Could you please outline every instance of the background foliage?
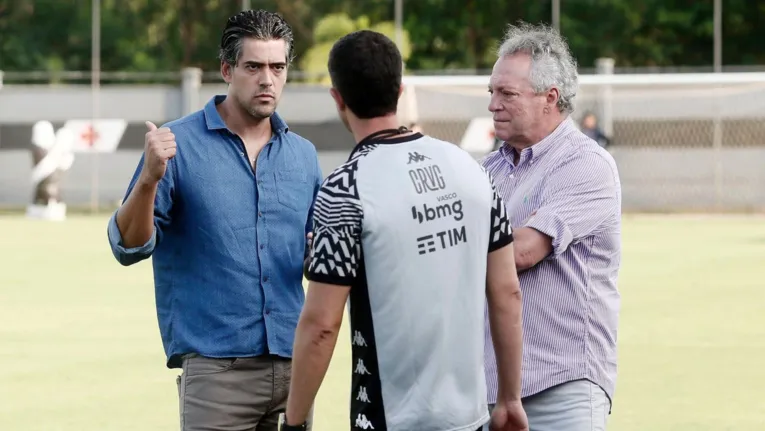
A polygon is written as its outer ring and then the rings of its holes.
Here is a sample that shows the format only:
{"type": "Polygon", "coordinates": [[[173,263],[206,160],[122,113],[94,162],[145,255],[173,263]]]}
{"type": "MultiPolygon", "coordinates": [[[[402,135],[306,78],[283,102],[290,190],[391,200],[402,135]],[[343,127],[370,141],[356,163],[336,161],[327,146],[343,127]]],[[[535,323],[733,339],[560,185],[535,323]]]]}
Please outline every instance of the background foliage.
{"type": "MultiPolygon", "coordinates": [[[[599,56],[614,56],[617,67],[662,66],[708,66],[712,64],[713,0],[561,0],[561,29],[583,67],[592,67],[599,56]]],[[[108,71],[176,71],[185,66],[198,66],[210,72],[219,69],[216,56],[220,33],[227,17],[239,10],[242,2],[235,0],[102,0],[102,69],[108,71]]],[[[465,0],[406,0],[404,6],[408,69],[486,69],[491,66],[493,53],[506,25],[521,19],[531,22],[548,22],[551,15],[550,1],[505,0],[501,1],[465,0]]],[[[90,0],[0,0],[0,70],[12,71],[69,70],[88,70],[90,66],[90,0]]],[[[252,5],[280,12],[292,25],[296,36],[297,67],[322,72],[329,45],[340,35],[359,28],[381,28],[392,36],[393,0],[254,0],[252,5]]],[[[765,50],[760,48],[765,36],[765,1],[725,0],[724,5],[724,32],[723,63],[730,65],[765,64],[765,50]]]]}

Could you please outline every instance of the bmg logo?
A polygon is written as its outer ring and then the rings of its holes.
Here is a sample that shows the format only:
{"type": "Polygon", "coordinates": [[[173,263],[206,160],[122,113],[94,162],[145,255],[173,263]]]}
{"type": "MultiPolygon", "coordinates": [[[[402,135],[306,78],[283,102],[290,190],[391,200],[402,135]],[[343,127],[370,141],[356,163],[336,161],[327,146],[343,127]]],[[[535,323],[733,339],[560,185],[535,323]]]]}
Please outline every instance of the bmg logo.
{"type": "Polygon", "coordinates": [[[414,219],[421,223],[438,219],[445,217],[452,217],[457,221],[462,220],[464,216],[462,204],[461,200],[456,200],[451,203],[430,207],[426,204],[423,204],[421,210],[416,207],[418,206],[412,206],[412,215],[414,219]]]}

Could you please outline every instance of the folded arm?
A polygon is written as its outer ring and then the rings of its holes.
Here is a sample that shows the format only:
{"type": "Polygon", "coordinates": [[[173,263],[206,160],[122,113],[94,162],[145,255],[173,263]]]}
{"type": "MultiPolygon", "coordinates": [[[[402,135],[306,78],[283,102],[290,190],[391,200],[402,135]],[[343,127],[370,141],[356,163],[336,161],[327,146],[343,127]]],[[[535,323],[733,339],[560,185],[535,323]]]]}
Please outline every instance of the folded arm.
{"type": "Polygon", "coordinates": [[[547,176],[541,205],[523,226],[514,230],[515,259],[518,271],[528,270],[547,258],[557,258],[574,242],[590,235],[598,229],[606,219],[619,209],[619,184],[615,169],[602,155],[595,152],[583,152],[575,155],[564,164],[547,176]]]}

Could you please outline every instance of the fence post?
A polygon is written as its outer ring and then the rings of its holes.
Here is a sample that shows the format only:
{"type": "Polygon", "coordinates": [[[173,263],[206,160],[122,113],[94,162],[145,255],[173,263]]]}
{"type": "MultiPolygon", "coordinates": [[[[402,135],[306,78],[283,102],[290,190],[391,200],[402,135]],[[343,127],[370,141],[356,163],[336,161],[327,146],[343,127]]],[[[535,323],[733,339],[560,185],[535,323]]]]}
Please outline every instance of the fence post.
{"type": "Polygon", "coordinates": [[[181,72],[182,76],[181,95],[182,110],[181,117],[192,113],[199,109],[199,104],[200,92],[202,81],[202,70],[198,68],[184,68],[181,72]]]}
{"type": "Polygon", "coordinates": [[[0,70],[0,90],[2,90],[3,84],[3,72],[4,71],[0,70]]]}
{"type": "MultiPolygon", "coordinates": [[[[598,124],[604,134],[610,138],[613,138],[613,127],[612,86],[608,84],[606,85],[601,85],[598,91],[598,124]]],[[[598,58],[596,61],[596,69],[598,74],[607,75],[613,75],[615,60],[611,58],[598,58]]]]}
{"type": "Polygon", "coordinates": [[[713,170],[714,192],[715,199],[714,204],[715,210],[719,211],[723,209],[724,183],[723,146],[724,145],[723,138],[723,108],[719,88],[715,88],[712,92],[713,96],[713,121],[712,139],[714,166],[713,170]]]}

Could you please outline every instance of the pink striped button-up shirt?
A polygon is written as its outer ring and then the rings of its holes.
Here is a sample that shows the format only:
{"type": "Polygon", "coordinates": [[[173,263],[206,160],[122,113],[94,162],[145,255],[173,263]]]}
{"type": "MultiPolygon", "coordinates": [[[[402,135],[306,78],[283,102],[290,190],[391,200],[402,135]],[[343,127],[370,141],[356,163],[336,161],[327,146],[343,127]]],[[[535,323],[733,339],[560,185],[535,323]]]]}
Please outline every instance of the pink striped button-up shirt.
{"type": "MultiPolygon", "coordinates": [[[[515,150],[506,145],[486,156],[482,163],[493,178],[498,193],[504,198],[513,228],[530,227],[552,237],[553,253],[535,266],[519,275],[523,298],[523,342],[522,397],[533,395],[556,385],[579,379],[587,379],[600,386],[613,399],[617,369],[617,328],[620,300],[617,284],[621,250],[621,186],[615,162],[608,152],[578,130],[572,120],[568,117],[550,135],[535,145],[522,151],[516,165],[514,161],[515,150]]],[[[487,320],[486,328],[485,359],[489,404],[494,404],[498,395],[496,361],[487,320]]]]}

